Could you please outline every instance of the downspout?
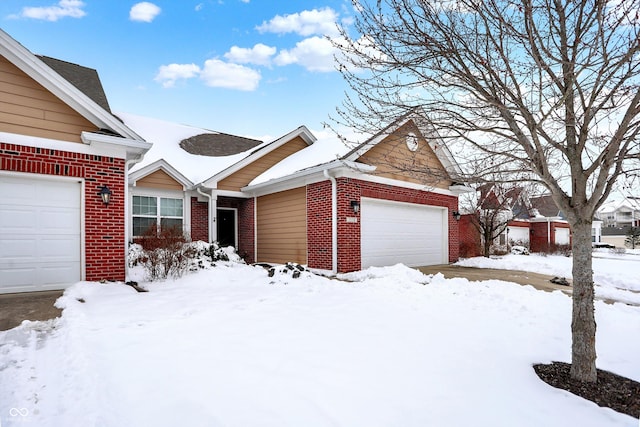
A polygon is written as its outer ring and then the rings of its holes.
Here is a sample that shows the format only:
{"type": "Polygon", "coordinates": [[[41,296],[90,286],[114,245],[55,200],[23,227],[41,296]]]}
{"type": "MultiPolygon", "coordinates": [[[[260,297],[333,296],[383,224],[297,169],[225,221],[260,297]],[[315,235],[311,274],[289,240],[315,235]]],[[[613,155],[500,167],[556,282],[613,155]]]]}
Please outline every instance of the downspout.
{"type": "Polygon", "coordinates": [[[547,250],[550,251],[551,249],[551,242],[550,229],[551,231],[550,224],[550,220],[551,219],[547,218],[547,235],[548,245],[547,250]]]}
{"type": "Polygon", "coordinates": [[[213,209],[212,196],[209,194],[205,193],[202,191],[200,186],[196,186],[196,190],[200,195],[204,196],[209,199],[208,206],[208,243],[212,243],[213,241],[213,228],[212,217],[213,219],[212,210],[213,209]]]}
{"type": "Polygon", "coordinates": [[[331,181],[332,187],[331,195],[332,201],[331,206],[332,204],[332,274],[337,274],[338,255],[337,246],[338,242],[337,235],[337,183],[336,178],[330,175],[326,168],[323,172],[325,177],[331,181]]]}
{"type": "Polygon", "coordinates": [[[124,230],[124,250],[125,272],[125,280],[129,280],[128,256],[129,245],[130,231],[130,227],[131,219],[130,221],[129,184],[129,169],[135,164],[143,160],[144,155],[142,154],[134,159],[126,160],[125,163],[125,171],[124,200],[124,215],[125,219],[124,230]]]}

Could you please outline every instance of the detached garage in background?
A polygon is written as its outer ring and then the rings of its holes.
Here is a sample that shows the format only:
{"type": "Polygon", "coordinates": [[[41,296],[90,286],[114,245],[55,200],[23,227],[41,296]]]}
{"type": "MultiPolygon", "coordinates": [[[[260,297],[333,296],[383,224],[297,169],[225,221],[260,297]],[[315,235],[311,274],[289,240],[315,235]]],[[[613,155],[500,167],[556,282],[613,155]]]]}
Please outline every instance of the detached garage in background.
{"type": "Polygon", "coordinates": [[[111,114],[108,103],[95,70],[51,58],[35,56],[0,29],[0,178],[0,293],[61,289],[80,280],[125,280],[125,211],[127,167],[148,150],[150,145],[111,114]]]}

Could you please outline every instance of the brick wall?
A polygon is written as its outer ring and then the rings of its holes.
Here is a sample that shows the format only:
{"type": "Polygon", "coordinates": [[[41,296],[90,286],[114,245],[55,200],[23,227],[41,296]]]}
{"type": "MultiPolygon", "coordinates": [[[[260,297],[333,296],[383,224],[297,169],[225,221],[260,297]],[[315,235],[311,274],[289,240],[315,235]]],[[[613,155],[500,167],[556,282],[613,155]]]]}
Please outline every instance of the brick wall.
{"type": "MultiPolygon", "coordinates": [[[[338,209],[338,272],[344,272],[355,271],[361,269],[360,230],[360,213],[354,214],[350,204],[352,200],[360,202],[361,197],[365,197],[420,204],[445,207],[451,212],[458,209],[458,197],[450,196],[430,192],[374,183],[350,178],[338,178],[337,183],[338,209]],[[358,223],[347,222],[347,217],[358,217],[358,223]]],[[[312,184],[307,187],[307,216],[308,262],[310,268],[331,269],[331,240],[332,236],[331,223],[331,181],[323,181],[318,183],[312,184]]],[[[458,222],[452,219],[449,222],[449,262],[456,262],[459,257],[459,237],[458,222]]]]}
{"type": "Polygon", "coordinates": [[[209,243],[208,210],[208,202],[199,202],[197,197],[191,197],[191,228],[190,237],[192,241],[196,241],[201,240],[209,243]]]}
{"type": "Polygon", "coordinates": [[[480,233],[473,223],[474,214],[469,214],[465,215],[462,215],[459,224],[460,254],[461,257],[468,258],[479,256],[482,254],[482,246],[481,241],[482,241],[480,233]]]}
{"type": "Polygon", "coordinates": [[[50,149],[28,147],[0,142],[0,170],[18,172],[81,178],[85,181],[84,201],[85,205],[85,258],[86,280],[92,281],[107,280],[125,280],[124,191],[124,173],[125,161],[122,159],[50,149]],[[103,185],[107,185],[112,191],[111,203],[105,207],[98,193],[103,185]]]}

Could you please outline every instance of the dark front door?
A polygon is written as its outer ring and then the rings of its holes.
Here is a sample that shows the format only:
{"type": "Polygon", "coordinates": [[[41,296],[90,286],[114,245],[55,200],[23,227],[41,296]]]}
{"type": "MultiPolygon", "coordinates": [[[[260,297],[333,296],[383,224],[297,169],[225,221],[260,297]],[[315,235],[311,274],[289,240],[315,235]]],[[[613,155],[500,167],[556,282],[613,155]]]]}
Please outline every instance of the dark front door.
{"type": "Polygon", "coordinates": [[[236,209],[217,209],[217,241],[221,247],[232,246],[237,248],[236,243],[236,209]]]}

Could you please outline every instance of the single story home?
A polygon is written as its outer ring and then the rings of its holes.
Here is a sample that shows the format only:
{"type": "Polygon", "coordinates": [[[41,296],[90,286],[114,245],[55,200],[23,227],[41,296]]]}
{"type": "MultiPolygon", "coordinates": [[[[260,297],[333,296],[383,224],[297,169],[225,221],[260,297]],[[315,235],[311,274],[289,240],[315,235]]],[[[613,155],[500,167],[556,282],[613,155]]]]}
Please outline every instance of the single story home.
{"type": "Polygon", "coordinates": [[[125,280],[126,224],[128,167],[140,159],[151,145],[112,114],[95,70],[33,54],[0,29],[0,293],[57,289],[81,280],[125,280]]]}
{"type": "Polygon", "coordinates": [[[404,263],[410,266],[450,263],[458,260],[458,194],[469,189],[458,183],[459,167],[446,146],[417,110],[397,120],[384,130],[356,147],[348,147],[337,141],[318,141],[304,125],[270,142],[261,141],[120,113],[125,124],[153,143],[153,147],[130,172],[130,240],[140,237],[149,226],[180,225],[193,240],[217,241],[224,245],[233,245],[247,262],[281,263],[296,262],[315,269],[331,272],[348,272],[368,267],[404,263]]]}

